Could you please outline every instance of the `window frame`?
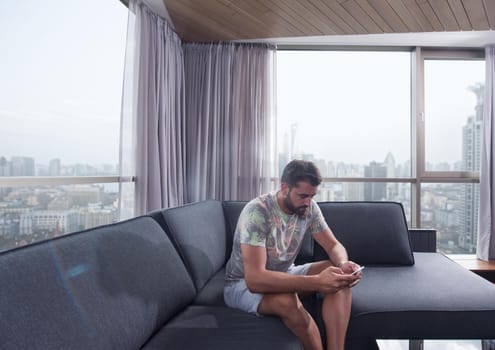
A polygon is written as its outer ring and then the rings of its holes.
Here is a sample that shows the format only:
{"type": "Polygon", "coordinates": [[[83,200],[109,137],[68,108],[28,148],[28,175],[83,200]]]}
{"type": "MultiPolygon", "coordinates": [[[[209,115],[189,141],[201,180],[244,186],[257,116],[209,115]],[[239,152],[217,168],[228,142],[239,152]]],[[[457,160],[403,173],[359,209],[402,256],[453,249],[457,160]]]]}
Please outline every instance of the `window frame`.
{"type": "Polygon", "coordinates": [[[418,68],[418,72],[415,77],[417,86],[417,97],[416,110],[413,114],[416,120],[416,130],[418,137],[418,143],[416,146],[417,156],[418,176],[425,180],[434,179],[452,179],[475,180],[479,181],[479,173],[466,171],[426,171],[425,140],[425,98],[424,75],[424,64],[425,60],[477,60],[484,59],[484,51],[480,50],[432,50],[416,48],[416,55],[420,58],[416,62],[418,68]]]}
{"type": "Polygon", "coordinates": [[[322,182],[357,182],[362,183],[375,182],[398,183],[411,183],[411,204],[411,227],[421,228],[421,185],[428,183],[479,183],[479,173],[467,171],[426,171],[425,148],[425,132],[424,113],[425,107],[424,64],[425,59],[439,59],[443,60],[450,59],[454,60],[461,59],[484,60],[485,53],[483,48],[456,48],[392,47],[348,46],[340,47],[297,45],[281,45],[277,47],[277,51],[292,50],[298,50],[317,51],[321,50],[346,51],[407,51],[411,53],[411,110],[410,117],[411,129],[410,147],[411,171],[410,177],[378,178],[352,177],[324,177],[322,182]]]}
{"type": "Polygon", "coordinates": [[[411,160],[412,176],[415,180],[412,187],[411,200],[411,210],[412,224],[417,227],[421,227],[421,184],[426,183],[479,183],[479,172],[463,171],[432,171],[426,170],[425,140],[425,93],[424,64],[425,60],[484,60],[485,55],[483,49],[468,49],[428,48],[416,47],[412,52],[411,73],[412,71],[412,82],[411,141],[411,160]]]}
{"type": "MultiPolygon", "coordinates": [[[[117,194],[119,207],[123,205],[121,204],[122,194],[121,190],[122,186],[129,183],[133,184],[137,181],[134,175],[126,176],[119,175],[120,160],[118,151],[116,154],[117,166],[117,171],[108,175],[101,173],[103,175],[71,176],[66,176],[62,175],[56,176],[40,176],[36,175],[18,176],[0,176],[0,191],[7,189],[39,188],[44,187],[53,187],[71,185],[92,185],[115,184],[119,186],[119,191],[117,194]]],[[[128,23],[128,0],[120,0],[117,6],[122,6],[126,20],[124,24],[122,38],[124,45],[122,55],[125,55],[125,47],[128,23]]],[[[118,120],[120,128],[115,129],[115,133],[118,147],[121,132],[120,109],[119,109],[115,120],[118,120]]],[[[122,220],[121,215],[121,207],[117,209],[118,220],[122,220]]],[[[122,66],[122,71],[119,79],[124,80],[124,66],[122,66]]],[[[6,158],[12,158],[13,154],[0,154],[6,158]]],[[[35,159],[29,154],[21,154],[18,156],[24,156],[35,159]]],[[[121,98],[120,96],[116,106],[121,107],[121,98]]],[[[72,164],[85,163],[84,161],[79,162],[76,161],[72,164]]],[[[115,92],[120,95],[120,89],[115,92]]],[[[0,252],[4,251],[0,245],[0,252]]],[[[123,83],[120,80],[119,84],[123,83]]],[[[57,158],[57,155],[52,158],[57,158]]]]}

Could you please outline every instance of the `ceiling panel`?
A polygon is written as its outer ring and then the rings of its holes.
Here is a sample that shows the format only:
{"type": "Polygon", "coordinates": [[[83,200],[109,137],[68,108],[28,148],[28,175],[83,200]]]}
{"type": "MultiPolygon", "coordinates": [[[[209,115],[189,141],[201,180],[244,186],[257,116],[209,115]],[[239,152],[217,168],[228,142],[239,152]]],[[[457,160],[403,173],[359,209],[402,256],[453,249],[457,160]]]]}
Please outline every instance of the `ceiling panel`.
{"type": "Polygon", "coordinates": [[[183,41],[202,42],[311,36],[396,33],[471,31],[480,31],[493,30],[495,25],[495,0],[163,0],[177,32],[183,41]]]}

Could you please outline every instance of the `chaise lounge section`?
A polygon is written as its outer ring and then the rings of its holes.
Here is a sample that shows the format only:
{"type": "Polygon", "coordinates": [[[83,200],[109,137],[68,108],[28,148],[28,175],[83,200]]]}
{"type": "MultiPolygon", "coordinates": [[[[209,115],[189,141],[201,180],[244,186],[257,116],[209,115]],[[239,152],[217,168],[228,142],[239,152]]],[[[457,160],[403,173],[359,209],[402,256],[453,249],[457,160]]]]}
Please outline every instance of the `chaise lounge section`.
{"type": "MultiPolygon", "coordinates": [[[[347,247],[350,259],[366,266],[361,282],[353,290],[353,301],[351,319],[348,331],[348,338],[405,339],[492,339],[495,335],[495,326],[493,322],[495,314],[495,285],[462,267],[442,254],[435,251],[434,234],[431,230],[409,230],[401,203],[385,202],[327,202],[319,204],[323,215],[339,240],[347,247]]],[[[321,248],[315,244],[314,259],[320,259],[325,257],[321,248]]]]}

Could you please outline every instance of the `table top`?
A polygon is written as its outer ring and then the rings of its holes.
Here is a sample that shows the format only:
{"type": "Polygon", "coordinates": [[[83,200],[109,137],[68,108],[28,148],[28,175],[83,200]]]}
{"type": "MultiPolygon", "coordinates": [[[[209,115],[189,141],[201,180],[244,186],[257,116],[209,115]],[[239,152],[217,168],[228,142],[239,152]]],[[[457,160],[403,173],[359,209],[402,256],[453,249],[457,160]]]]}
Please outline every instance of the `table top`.
{"type": "Polygon", "coordinates": [[[472,271],[495,271],[495,260],[484,261],[477,258],[476,255],[466,254],[449,254],[446,256],[459,264],[464,267],[472,271]]]}

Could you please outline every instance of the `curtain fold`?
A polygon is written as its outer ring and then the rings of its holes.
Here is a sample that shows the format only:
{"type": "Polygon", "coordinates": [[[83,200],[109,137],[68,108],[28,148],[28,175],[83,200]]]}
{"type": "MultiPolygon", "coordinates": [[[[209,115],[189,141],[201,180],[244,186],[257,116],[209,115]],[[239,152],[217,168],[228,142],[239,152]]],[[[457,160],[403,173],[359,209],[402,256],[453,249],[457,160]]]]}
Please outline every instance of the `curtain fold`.
{"type": "Polygon", "coordinates": [[[153,210],[181,205],[185,203],[207,199],[230,200],[247,200],[271,189],[272,179],[275,173],[275,115],[273,111],[274,65],[274,48],[267,45],[239,44],[182,44],[180,39],[167,22],[152,12],[146,5],[144,0],[129,0],[129,20],[123,93],[120,154],[121,176],[135,176],[134,197],[132,189],[121,185],[121,218],[130,217],[130,209],[134,204],[133,215],[141,215],[153,210]]]}
{"type": "Polygon", "coordinates": [[[238,44],[185,44],[183,47],[186,85],[187,161],[187,199],[191,202],[207,199],[230,200],[247,200],[271,189],[271,178],[274,174],[275,164],[275,119],[273,101],[274,48],[266,45],[238,44]]]}
{"type": "MultiPolygon", "coordinates": [[[[122,178],[126,177],[131,178],[135,176],[135,161],[134,152],[136,148],[134,132],[135,128],[135,117],[136,95],[134,92],[134,85],[137,78],[137,70],[134,68],[138,66],[136,51],[136,15],[129,3],[126,47],[125,56],[124,72],[121,109],[120,136],[119,155],[119,176],[122,178]]],[[[135,207],[134,203],[135,193],[134,183],[119,181],[119,199],[118,203],[119,207],[119,220],[129,219],[135,215],[135,207]]]]}
{"type": "Polygon", "coordinates": [[[495,133],[495,110],[494,106],[495,100],[495,83],[494,79],[495,69],[495,47],[487,47],[485,50],[486,68],[485,91],[483,121],[483,133],[481,150],[480,193],[479,220],[477,246],[477,255],[479,259],[486,260],[495,259],[495,229],[494,225],[495,213],[495,133]]]}
{"type": "Polygon", "coordinates": [[[184,88],[184,71],[181,41],[166,21],[155,14],[140,0],[130,0],[129,5],[130,16],[134,16],[134,22],[128,31],[128,47],[126,55],[122,121],[121,146],[121,169],[132,169],[136,177],[134,203],[134,215],[140,215],[156,209],[180,205],[185,203],[185,151],[184,88]],[[127,150],[124,155],[122,150],[127,150]]]}

